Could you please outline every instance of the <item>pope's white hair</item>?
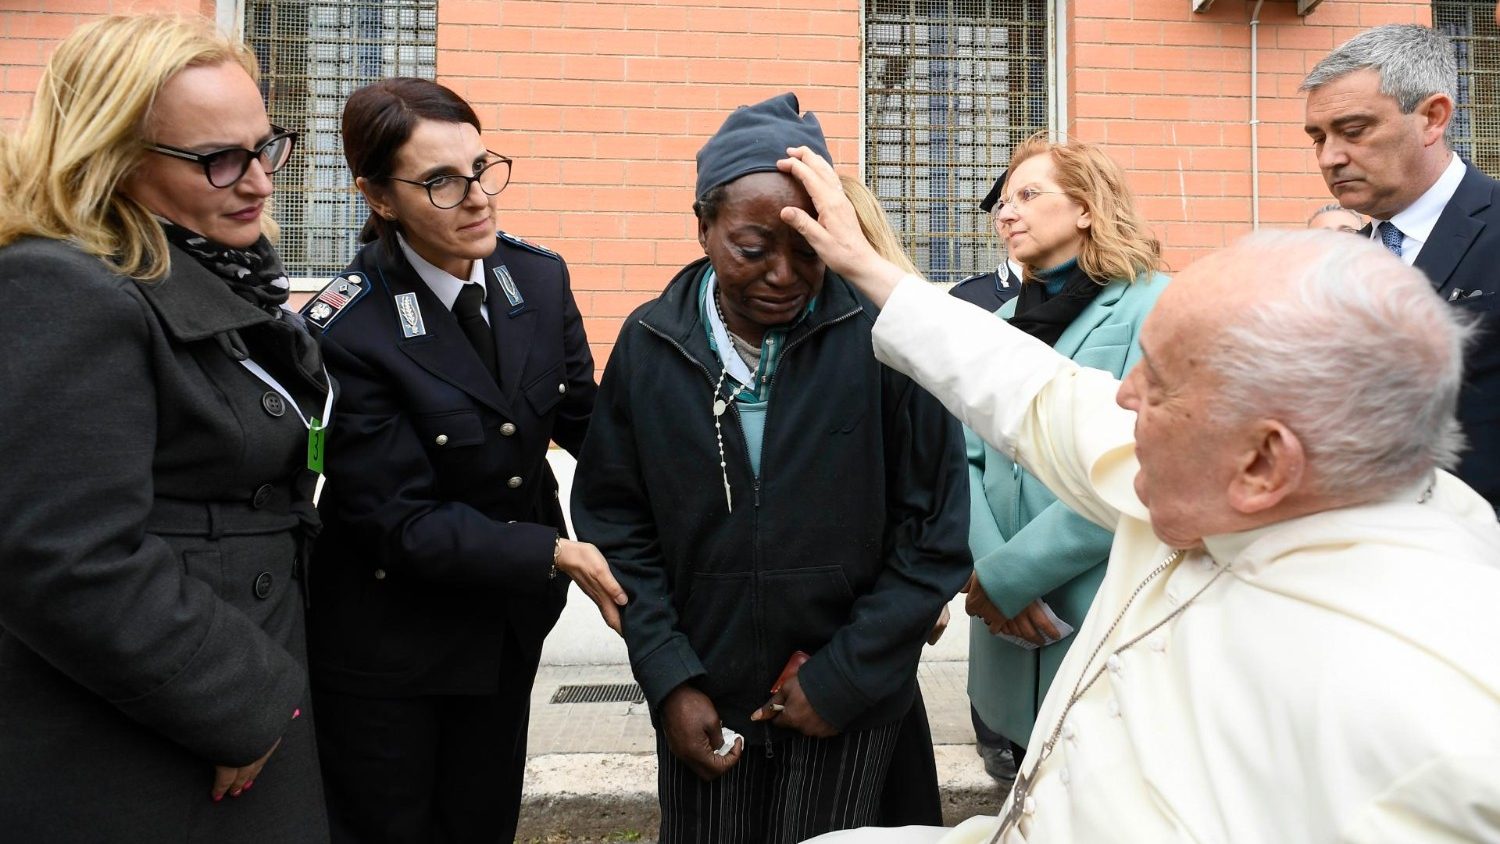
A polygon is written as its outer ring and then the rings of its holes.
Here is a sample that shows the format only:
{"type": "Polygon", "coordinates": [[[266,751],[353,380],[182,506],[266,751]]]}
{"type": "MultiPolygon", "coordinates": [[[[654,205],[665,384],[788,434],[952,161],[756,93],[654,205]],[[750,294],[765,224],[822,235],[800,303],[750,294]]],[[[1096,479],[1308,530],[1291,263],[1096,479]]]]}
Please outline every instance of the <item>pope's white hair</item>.
{"type": "Polygon", "coordinates": [[[1383,499],[1416,482],[1434,467],[1452,468],[1465,443],[1455,415],[1462,374],[1463,352],[1473,333],[1472,324],[1439,298],[1426,277],[1367,239],[1350,237],[1347,233],[1314,230],[1263,232],[1248,236],[1230,248],[1228,257],[1254,269],[1245,276],[1268,278],[1266,295],[1229,320],[1210,358],[1221,381],[1221,399],[1237,419],[1274,418],[1288,426],[1303,443],[1316,492],[1349,504],[1383,499]]]}

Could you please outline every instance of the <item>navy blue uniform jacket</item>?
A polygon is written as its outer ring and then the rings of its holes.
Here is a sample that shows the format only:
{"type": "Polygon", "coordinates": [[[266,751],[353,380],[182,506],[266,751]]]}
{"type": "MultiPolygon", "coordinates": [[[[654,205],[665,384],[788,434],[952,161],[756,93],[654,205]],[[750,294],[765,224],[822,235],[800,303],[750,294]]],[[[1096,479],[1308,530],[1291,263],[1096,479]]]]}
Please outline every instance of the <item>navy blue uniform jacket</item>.
{"type": "Polygon", "coordinates": [[[959,282],[950,289],[950,295],[976,305],[988,311],[992,312],[1020,293],[1021,281],[1012,274],[1007,264],[1002,263],[996,271],[971,276],[959,282]]]}
{"type": "Polygon", "coordinates": [[[326,482],[319,509],[327,527],[317,543],[311,568],[310,652],[314,684],[353,695],[487,694],[496,692],[507,625],[532,665],[564,604],[568,578],[549,578],[555,541],[564,528],[556,481],[545,459],[550,440],[576,453],[581,445],[596,392],[592,357],[561,257],[502,234],[485,264],[489,318],[499,352],[499,384],[488,372],[450,312],[399,253],[391,256],[380,241],[365,246],[342,276],[359,282],[347,304],[332,314],[315,299],[302,311],[321,335],[327,366],[342,388],[327,447],[326,482]],[[422,329],[408,338],[397,303],[401,294],[414,294],[422,329]],[[501,284],[501,266],[515,282],[510,295],[501,284]]]}

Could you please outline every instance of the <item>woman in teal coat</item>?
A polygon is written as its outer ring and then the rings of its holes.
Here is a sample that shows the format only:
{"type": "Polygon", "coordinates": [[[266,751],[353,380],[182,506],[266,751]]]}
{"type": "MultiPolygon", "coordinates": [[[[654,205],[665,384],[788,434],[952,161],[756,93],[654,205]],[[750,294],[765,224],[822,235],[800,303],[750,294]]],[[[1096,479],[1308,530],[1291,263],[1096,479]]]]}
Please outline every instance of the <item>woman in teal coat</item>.
{"type": "MultiPolygon", "coordinates": [[[[995,313],[1084,366],[1104,370],[1121,379],[1139,357],[1138,330],[1166,284],[1157,242],[1147,234],[1120,169],[1096,147],[1078,142],[1055,144],[1038,135],[1019,146],[1012,156],[1005,195],[995,209],[996,224],[1011,256],[1026,267],[1021,293],[995,313]]],[[[970,543],[976,567],[967,587],[967,610],[972,615],[969,690],[974,711],[984,725],[1010,740],[1019,766],[1038,709],[1073,637],[1056,622],[1079,628],[1103,576],[1112,534],[1071,511],[1007,456],[966,431],[971,493],[970,543]]]]}

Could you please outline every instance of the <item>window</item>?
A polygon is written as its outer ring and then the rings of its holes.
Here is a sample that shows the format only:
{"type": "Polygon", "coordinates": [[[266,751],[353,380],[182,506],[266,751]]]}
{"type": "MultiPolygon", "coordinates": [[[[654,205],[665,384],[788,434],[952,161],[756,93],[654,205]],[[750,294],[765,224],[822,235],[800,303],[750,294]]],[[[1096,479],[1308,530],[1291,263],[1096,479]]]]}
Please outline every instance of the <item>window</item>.
{"type": "Polygon", "coordinates": [[[952,282],[999,265],[999,245],[988,218],[976,205],[989,190],[1015,144],[1048,125],[1049,0],[865,0],[866,177],[919,268],[934,282],[952,282]]]}
{"type": "Polygon", "coordinates": [[[1457,109],[1449,133],[1449,142],[1463,158],[1492,175],[1500,173],[1500,34],[1494,23],[1495,4],[1490,0],[1437,0],[1432,7],[1434,28],[1453,39],[1458,69],[1457,109]]]}
{"type": "Polygon", "coordinates": [[[285,169],[277,174],[273,215],[281,225],[279,251],[291,277],[322,279],[341,271],[358,249],[357,235],[369,212],[353,185],[343,157],[339,122],[344,102],[356,88],[390,75],[434,78],[436,69],[436,0],[378,0],[374,2],[310,2],[306,0],[247,0],[245,7],[245,38],[258,56],[271,122],[301,132],[298,148],[285,169]]]}

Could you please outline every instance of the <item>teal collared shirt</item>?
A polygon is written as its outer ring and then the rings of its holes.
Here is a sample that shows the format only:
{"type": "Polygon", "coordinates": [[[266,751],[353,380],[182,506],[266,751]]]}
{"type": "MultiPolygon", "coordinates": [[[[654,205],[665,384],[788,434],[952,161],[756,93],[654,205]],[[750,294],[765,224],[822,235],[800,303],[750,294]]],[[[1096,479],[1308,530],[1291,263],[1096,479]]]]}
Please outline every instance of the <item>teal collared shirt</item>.
{"type": "Polygon", "coordinates": [[[752,470],[758,479],[760,472],[760,462],[766,417],[774,373],[783,353],[787,337],[792,329],[814,311],[817,301],[815,296],[794,322],[767,329],[762,341],[759,363],[753,374],[735,350],[728,338],[728,329],[720,318],[713,297],[717,279],[711,266],[705,274],[700,285],[699,306],[709,346],[733,382],[733,395],[740,424],[747,446],[752,470]]]}

